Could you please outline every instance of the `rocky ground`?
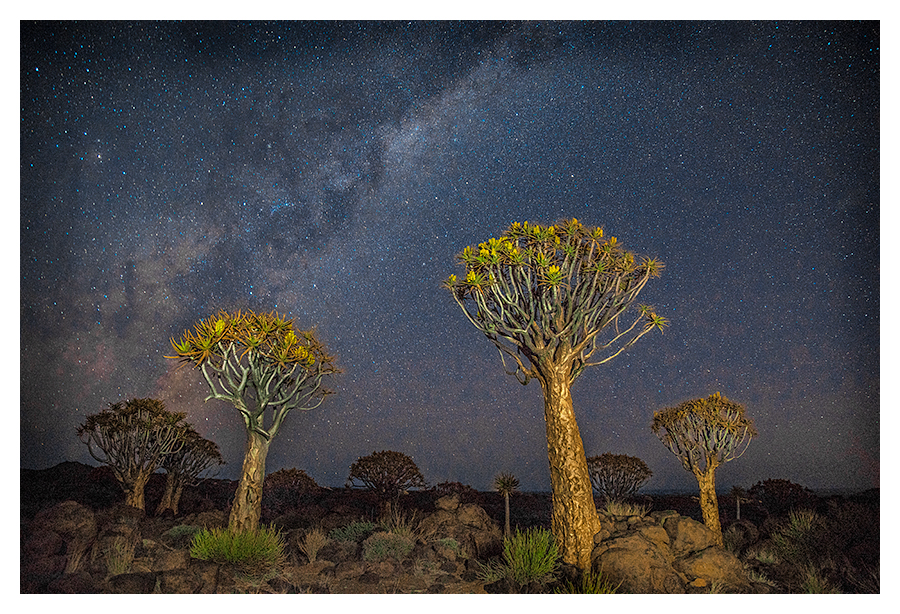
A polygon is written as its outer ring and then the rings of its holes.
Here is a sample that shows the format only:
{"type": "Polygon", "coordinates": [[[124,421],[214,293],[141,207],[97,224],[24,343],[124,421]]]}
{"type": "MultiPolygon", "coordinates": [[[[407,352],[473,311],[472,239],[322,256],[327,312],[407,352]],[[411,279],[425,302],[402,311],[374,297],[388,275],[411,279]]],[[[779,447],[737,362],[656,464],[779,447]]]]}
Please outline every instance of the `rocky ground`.
{"type": "MultiPolygon", "coordinates": [[[[123,494],[108,469],[66,462],[44,471],[21,471],[21,593],[470,593],[553,592],[576,578],[576,570],[564,567],[557,581],[550,585],[518,587],[480,582],[478,570],[501,550],[504,507],[501,496],[456,485],[404,495],[399,506],[403,515],[421,529],[409,552],[400,557],[365,558],[366,540],[377,539],[372,531],[355,541],[328,540],[311,560],[302,547],[306,534],[315,527],[326,533],[351,523],[378,520],[378,501],[365,491],[329,488],[303,494],[284,489],[264,491],[263,522],[276,524],[286,538],[288,561],[280,573],[271,577],[249,577],[218,565],[190,558],[188,548],[196,528],[224,526],[236,482],[210,479],[185,490],[177,516],[153,514],[162,494],[164,475],[155,475],[146,488],[147,514],[122,506],[123,494]]],[[[634,572],[643,579],[627,583],[636,592],[717,592],[729,582],[741,592],[798,592],[796,585],[771,579],[782,560],[760,563],[758,554],[766,538],[765,527],[775,522],[766,510],[743,503],[740,523],[734,522],[735,502],[720,496],[722,525],[731,529],[734,553],[709,549],[696,497],[688,496],[644,497],[641,501],[653,512],[642,518],[604,518],[604,532],[596,537],[595,556],[626,568],[637,565],[654,572],[634,572]],[[705,565],[736,568],[729,577],[697,571],[705,565]],[[626,545],[642,552],[637,559],[622,555],[626,545]],[[744,571],[740,570],[737,554],[743,555],[744,571]],[[744,572],[750,569],[756,574],[748,580],[744,572]]],[[[511,525],[549,528],[551,505],[549,494],[517,493],[511,499],[511,525]]],[[[844,592],[877,592],[877,547],[863,538],[859,556],[869,561],[875,556],[873,583],[871,567],[862,569],[861,589],[844,592]]]]}

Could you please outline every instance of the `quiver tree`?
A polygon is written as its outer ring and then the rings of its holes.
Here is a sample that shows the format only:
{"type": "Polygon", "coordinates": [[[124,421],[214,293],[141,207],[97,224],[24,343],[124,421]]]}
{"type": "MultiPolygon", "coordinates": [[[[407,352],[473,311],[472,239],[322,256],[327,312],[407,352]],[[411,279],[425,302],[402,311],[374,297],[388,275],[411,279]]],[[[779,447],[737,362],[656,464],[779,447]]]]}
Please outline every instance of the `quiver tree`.
{"type": "Polygon", "coordinates": [[[504,497],[505,505],[505,521],[504,536],[508,538],[511,534],[510,523],[510,495],[518,489],[519,485],[519,481],[512,473],[500,473],[495,479],[494,484],[495,489],[504,497]]]}
{"type": "Polygon", "coordinates": [[[275,313],[257,314],[252,311],[229,313],[223,311],[196,324],[194,331],[185,331],[180,341],[171,340],[179,360],[199,368],[212,392],[205,400],[217,399],[231,402],[243,420],[248,434],[246,450],[239,483],[229,517],[229,530],[234,532],[255,531],[259,525],[266,456],[270,445],[291,409],[309,410],[318,407],[330,392],[323,384],[324,376],[341,372],[312,331],[295,331],[292,321],[275,313]]]}
{"type": "Polygon", "coordinates": [[[587,459],[587,463],[591,482],[595,491],[607,501],[623,501],[628,497],[633,496],[647,481],[652,476],[652,472],[646,464],[639,458],[621,454],[604,453],[587,459]]]}
{"type": "Polygon", "coordinates": [[[658,276],[663,265],[655,259],[639,258],[622,248],[615,237],[604,238],[603,228],[586,227],[574,219],[547,226],[513,223],[500,238],[465,248],[457,257],[466,269],[462,279],[452,275],[444,282],[470,322],[497,347],[503,361],[509,357],[516,365],[512,374],[524,385],[536,377],[543,390],[553,504],[552,529],[564,561],[588,570],[594,535],[599,531],[599,521],[593,499],[584,450],[573,409],[570,387],[586,367],[608,362],[654,328],[662,329],[667,323],[648,306],[641,306],[631,323],[620,321],[650,278],[658,276]]]}
{"type": "Polygon", "coordinates": [[[178,515],[178,506],[185,486],[196,484],[198,476],[215,465],[223,465],[224,461],[217,445],[213,442],[204,438],[189,425],[182,435],[183,443],[180,449],[164,457],[160,466],[166,473],[166,481],[163,496],[156,511],[157,516],[170,509],[174,515],[178,515]]]}
{"type": "Polygon", "coordinates": [[[390,514],[393,506],[397,504],[400,494],[411,488],[426,488],[426,482],[413,460],[408,456],[399,452],[387,450],[388,451],[374,452],[370,455],[359,458],[351,465],[348,478],[348,485],[352,487],[364,487],[374,492],[381,501],[386,515],[390,514]]]}
{"type": "Polygon", "coordinates": [[[183,421],[185,414],[167,411],[162,401],[150,398],[143,398],[110,404],[109,409],[87,417],[85,423],[76,428],[77,436],[87,445],[90,455],[97,461],[110,467],[125,494],[125,504],[143,510],[145,506],[144,490],[147,482],[167,455],[178,452],[184,444],[183,434],[188,426],[183,421]]]}
{"type": "Polygon", "coordinates": [[[699,484],[701,509],[705,525],[714,533],[717,545],[722,546],[723,542],[715,485],[715,471],[722,464],[741,456],[757,433],[750,418],[746,418],[744,406],[729,400],[718,392],[708,397],[684,402],[680,405],[655,412],[651,429],[668,449],[679,458],[684,468],[694,474],[699,484]]]}

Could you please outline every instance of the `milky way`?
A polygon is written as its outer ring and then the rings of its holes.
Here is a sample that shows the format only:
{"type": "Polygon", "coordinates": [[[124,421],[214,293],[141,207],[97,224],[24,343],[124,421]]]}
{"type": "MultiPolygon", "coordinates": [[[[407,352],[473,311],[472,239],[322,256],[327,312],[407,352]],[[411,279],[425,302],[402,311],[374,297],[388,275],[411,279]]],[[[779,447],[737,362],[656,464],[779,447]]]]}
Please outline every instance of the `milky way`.
{"type": "Polygon", "coordinates": [[[610,363],[587,370],[572,390],[587,455],[611,452],[641,457],[655,473],[646,490],[695,490],[696,482],[649,430],[653,411],[718,391],[745,405],[760,432],[744,456],[719,470],[719,489],[780,477],[814,488],[869,488],[879,481],[879,31],[877,23],[680,22],[676,23],[78,23],[21,23],[21,466],[40,469],[68,459],[93,464],[74,429],[86,416],[122,399],[151,396],[162,399],[220,446],[227,464],[220,477],[237,477],[246,437],[237,411],[221,401],[202,402],[207,392],[199,372],[175,367],[168,340],[218,309],[278,310],[317,332],[345,372],[332,383],[337,393],[312,412],[293,411],[271,448],[266,470],[301,467],[322,485],[343,486],[353,460],[377,450],[394,449],[412,457],[430,484],[455,480],[486,491],[501,470],[515,473],[525,490],[550,489],[541,390],[506,375],[496,349],[469,324],[440,282],[461,270],[454,257],[462,248],[498,235],[513,221],[551,222],[572,216],[619,238],[629,250],[661,259],[667,268],[639,297],[672,322],[663,335],[651,334],[610,363]]]}

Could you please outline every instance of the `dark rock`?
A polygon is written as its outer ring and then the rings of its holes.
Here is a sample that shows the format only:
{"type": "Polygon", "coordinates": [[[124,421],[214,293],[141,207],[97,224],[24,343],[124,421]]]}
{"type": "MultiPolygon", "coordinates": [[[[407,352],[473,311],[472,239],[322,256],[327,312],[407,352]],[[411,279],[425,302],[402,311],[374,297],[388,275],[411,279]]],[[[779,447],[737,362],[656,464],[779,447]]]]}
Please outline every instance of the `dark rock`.
{"type": "Polygon", "coordinates": [[[108,583],[111,592],[115,594],[149,594],[154,592],[157,584],[157,574],[150,572],[144,572],[140,573],[129,573],[116,575],[109,578],[108,583]]]}
{"type": "Polygon", "coordinates": [[[374,572],[368,571],[359,576],[357,579],[360,583],[367,584],[378,584],[381,580],[381,576],[374,572]]]}
{"type": "Polygon", "coordinates": [[[106,592],[104,584],[93,576],[85,571],[79,571],[74,573],[62,575],[48,585],[47,590],[49,593],[60,594],[97,594],[106,592]]]}

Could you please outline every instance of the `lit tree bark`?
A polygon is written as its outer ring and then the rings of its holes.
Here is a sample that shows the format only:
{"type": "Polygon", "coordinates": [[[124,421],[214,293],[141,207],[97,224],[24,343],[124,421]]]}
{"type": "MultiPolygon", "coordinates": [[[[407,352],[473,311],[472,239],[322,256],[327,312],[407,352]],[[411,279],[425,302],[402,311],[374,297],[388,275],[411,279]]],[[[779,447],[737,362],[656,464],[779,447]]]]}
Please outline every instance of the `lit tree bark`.
{"type": "Polygon", "coordinates": [[[558,369],[539,376],[544,392],[544,403],[552,493],[552,508],[551,527],[555,536],[562,536],[560,553],[564,561],[583,569],[589,569],[594,535],[600,531],[599,517],[596,512],[583,444],[573,410],[568,374],[558,369]]]}
{"type": "Polygon", "coordinates": [[[269,446],[269,441],[259,434],[254,432],[249,432],[248,440],[239,484],[235,494],[233,503],[229,518],[229,530],[236,533],[256,530],[259,524],[261,513],[263,486],[265,475],[265,464],[269,446]]]}
{"type": "Polygon", "coordinates": [[[599,527],[584,450],[573,411],[570,387],[587,366],[602,364],[613,359],[653,329],[661,330],[668,323],[648,306],[640,306],[638,317],[629,325],[620,323],[620,317],[633,303],[649,279],[658,276],[664,265],[650,257],[636,263],[635,255],[622,249],[615,237],[604,238],[602,228],[586,227],[574,219],[547,226],[513,223],[500,239],[492,238],[476,247],[466,247],[457,259],[467,268],[464,280],[452,275],[444,282],[470,322],[497,347],[504,362],[508,356],[517,366],[512,374],[524,385],[538,377],[543,389],[553,501],[553,531],[565,562],[588,570],[593,538],[599,527]],[[600,336],[604,330],[611,330],[609,338],[600,336]]]}
{"type": "Polygon", "coordinates": [[[700,505],[704,523],[713,533],[715,537],[716,544],[721,547],[724,545],[723,537],[716,493],[715,488],[715,474],[716,466],[712,465],[704,471],[695,468],[694,473],[698,481],[700,496],[700,505]]]}

